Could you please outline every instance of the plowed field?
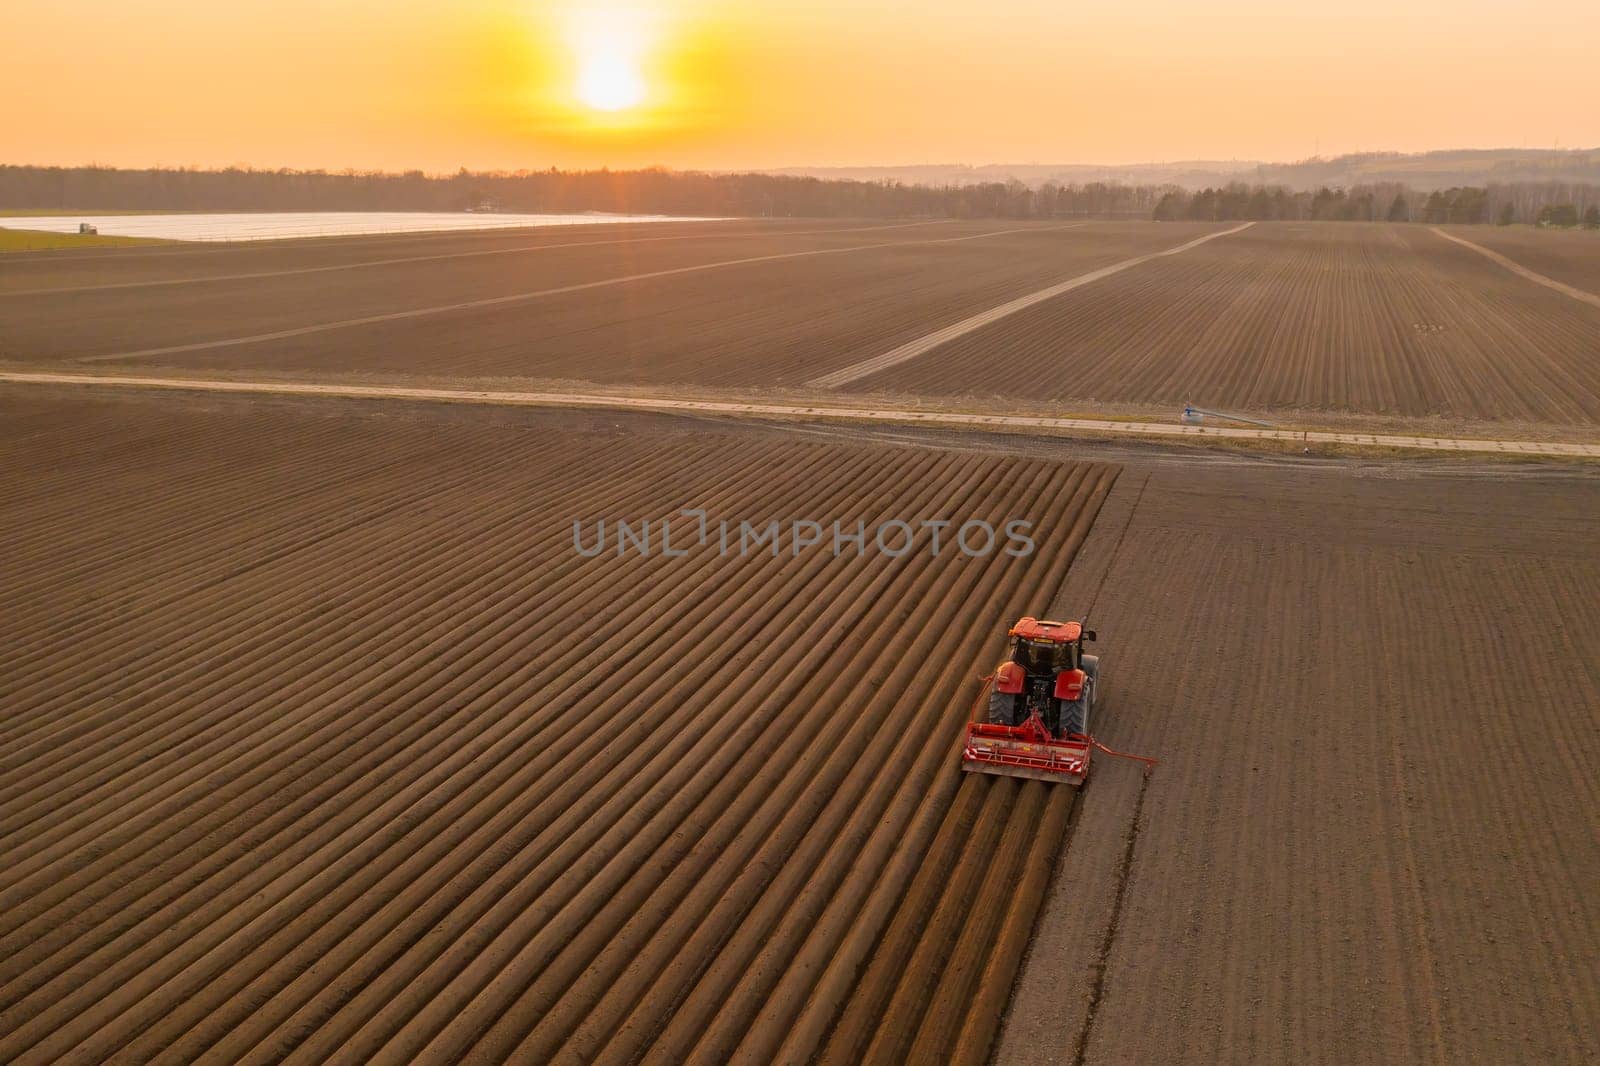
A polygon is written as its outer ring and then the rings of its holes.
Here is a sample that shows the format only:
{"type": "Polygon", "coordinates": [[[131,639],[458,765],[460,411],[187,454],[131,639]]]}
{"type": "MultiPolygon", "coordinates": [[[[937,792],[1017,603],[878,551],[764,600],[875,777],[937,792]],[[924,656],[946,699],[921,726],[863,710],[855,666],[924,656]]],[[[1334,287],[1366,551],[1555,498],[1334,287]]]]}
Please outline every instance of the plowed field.
{"type": "Polygon", "coordinates": [[[1450,226],[1448,232],[1506,256],[1528,269],[1594,294],[1600,295],[1600,233],[1584,231],[1551,231],[1524,227],[1450,226]]]}
{"type": "MultiPolygon", "coordinates": [[[[482,250],[452,242],[450,258],[427,258],[408,240],[396,251],[377,241],[340,249],[330,263],[313,243],[257,262],[256,253],[196,253],[199,261],[176,269],[170,256],[145,256],[162,277],[213,278],[175,284],[19,294],[30,287],[60,287],[60,269],[45,260],[6,269],[14,294],[0,296],[0,356],[12,361],[76,361],[114,368],[168,366],[200,369],[560,378],[615,383],[686,383],[748,386],[798,384],[827,369],[842,367],[1023,293],[1136,254],[1167,248],[1221,227],[1102,223],[1075,225],[986,220],[954,223],[752,228],[668,240],[656,235],[626,240],[481,237],[482,250]]],[[[132,267],[107,260],[103,282],[72,272],[73,284],[125,286],[137,277],[132,267]]]]}
{"type": "Polygon", "coordinates": [[[1033,782],[963,776],[953,768],[959,727],[1002,624],[1058,588],[1117,473],[1115,466],[819,442],[575,416],[375,417],[372,409],[104,400],[32,392],[0,399],[0,575],[7,601],[0,630],[0,1060],[11,1062],[212,1061],[774,1061],[983,1061],[1068,821],[1072,794],[1033,782]],[[687,506],[736,521],[912,522],[915,551],[723,553],[699,542],[687,506]],[[923,519],[1031,521],[1038,550],[1024,557],[932,549],[923,519]],[[572,521],[668,519],[681,556],[577,552],[572,521]]]}
{"type": "MultiPolygon", "coordinates": [[[[836,391],[970,397],[997,403],[1216,408],[1474,424],[1493,436],[1495,423],[1590,431],[1600,420],[1600,308],[1519,275],[1423,225],[1328,223],[1184,224],[1007,221],[883,222],[817,221],[602,227],[582,234],[529,232],[286,242],[280,245],[20,256],[0,274],[0,360],[15,365],[383,378],[563,380],[630,386],[805,389],[840,378],[836,391]],[[946,340],[947,331],[1079,279],[1084,283],[946,340]],[[874,371],[875,361],[908,349],[916,354],[874,371]]],[[[1457,231],[1561,282],[1594,291],[1600,244],[1591,234],[1458,226],[1457,231]]]]}
{"type": "Polygon", "coordinates": [[[1600,419],[1600,311],[1517,276],[1472,251],[1418,226],[1263,223],[1178,256],[1152,262],[1031,308],[907,362],[848,385],[848,390],[1052,398],[1080,404],[1093,401],[1334,412],[1593,425],[1600,419]]]}
{"type": "MultiPolygon", "coordinates": [[[[1086,461],[1088,445],[959,434],[816,425],[766,429],[628,414],[106,390],[8,385],[0,413],[0,1062],[984,1062],[1236,1061],[1357,1063],[1600,1060],[1600,845],[1593,828],[1600,797],[1600,484],[1592,471],[1387,465],[1108,451],[1129,467],[1086,461]],[[1095,731],[1106,744],[1162,758],[1155,775],[1100,756],[1084,793],[957,771],[958,732],[1007,621],[1024,613],[1088,614],[1107,664],[1095,731]],[[960,551],[954,527],[1030,522],[1032,553],[960,551]]],[[[795,386],[891,351],[914,353],[847,389],[1525,422],[1592,429],[1600,417],[1600,311],[1419,226],[1259,224],[1160,259],[1141,260],[1220,226],[963,224],[669,226],[621,236],[500,234],[22,257],[0,277],[0,356],[11,364],[331,376],[586,378],[612,384],[795,386]]],[[[1576,236],[1470,231],[1466,237],[1582,286],[1571,240],[1544,260],[1504,243],[1576,236]]]]}
{"type": "Polygon", "coordinates": [[[1450,477],[1256,468],[1142,470],[1129,464],[1068,580],[1062,602],[1093,606],[1107,677],[1101,740],[1164,759],[1142,792],[1138,769],[1105,760],[1096,768],[1016,994],[998,1063],[1205,1061],[1285,1063],[1591,1063],[1600,1058],[1600,844],[1594,825],[1600,802],[1600,482],[1591,476],[1450,477]]]}

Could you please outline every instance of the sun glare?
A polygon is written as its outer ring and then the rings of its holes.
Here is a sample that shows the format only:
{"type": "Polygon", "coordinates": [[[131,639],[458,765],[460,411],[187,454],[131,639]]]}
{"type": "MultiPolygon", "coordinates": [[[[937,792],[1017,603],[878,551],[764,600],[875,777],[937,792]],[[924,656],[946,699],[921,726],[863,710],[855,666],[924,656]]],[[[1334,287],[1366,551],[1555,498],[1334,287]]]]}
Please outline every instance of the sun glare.
{"type": "Polygon", "coordinates": [[[584,105],[599,112],[620,112],[636,107],[645,101],[648,93],[643,67],[649,37],[641,11],[587,7],[578,12],[572,25],[571,44],[576,62],[575,97],[584,105]]]}
{"type": "Polygon", "coordinates": [[[607,55],[588,55],[581,59],[577,91],[578,98],[588,106],[601,111],[614,112],[637,106],[645,97],[645,87],[643,77],[636,64],[627,57],[615,54],[607,55]]]}

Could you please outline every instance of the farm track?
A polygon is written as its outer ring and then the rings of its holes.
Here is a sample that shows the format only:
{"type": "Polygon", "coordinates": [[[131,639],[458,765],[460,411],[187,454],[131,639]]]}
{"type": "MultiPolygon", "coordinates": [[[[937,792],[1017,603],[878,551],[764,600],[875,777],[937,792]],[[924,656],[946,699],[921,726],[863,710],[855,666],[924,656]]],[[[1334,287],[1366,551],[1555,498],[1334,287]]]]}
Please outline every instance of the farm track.
{"type": "Polygon", "coordinates": [[[1184,255],[1147,265],[1027,310],[845,387],[912,394],[1043,395],[1063,401],[1195,404],[1226,409],[1303,410],[1591,425],[1600,419],[1600,312],[1517,276],[1420,226],[1262,224],[1184,255]]]}
{"type": "Polygon", "coordinates": [[[1471,249],[1510,272],[1582,303],[1600,308],[1600,294],[1573,286],[1544,274],[1536,272],[1490,248],[1474,243],[1436,226],[1429,229],[1454,243],[1471,249]]]}
{"type": "Polygon", "coordinates": [[[1499,227],[1455,225],[1444,227],[1444,231],[1504,255],[1525,268],[1600,297],[1600,233],[1580,231],[1560,232],[1521,226],[1499,227]]]}
{"type": "Polygon", "coordinates": [[[1021,431],[1051,436],[1070,435],[1185,439],[1192,442],[1310,447],[1327,445],[1415,452],[1483,453],[1522,458],[1600,458],[1600,445],[1576,441],[1508,439],[1511,428],[1492,423],[1478,429],[1495,435],[1470,437],[1327,430],[1138,421],[1107,418],[1001,414],[944,409],[934,405],[849,406],[794,397],[786,403],[666,395],[638,390],[625,393],[333,384],[314,381],[246,380],[235,378],[66,373],[51,371],[14,371],[0,368],[0,384],[85,387],[112,392],[141,391],[196,394],[209,397],[240,395],[262,398],[301,397],[385,402],[403,407],[413,404],[506,410],[531,407],[655,414],[704,415],[723,419],[960,427],[969,430],[1021,431]]]}
{"type": "Polygon", "coordinates": [[[998,623],[1059,586],[1116,475],[1115,467],[673,431],[595,432],[263,411],[245,414],[12,395],[3,402],[0,545],[15,549],[0,577],[23,610],[3,619],[6,716],[0,730],[0,1057],[8,1061],[383,1061],[894,1060],[908,1053],[970,1063],[985,1059],[1071,809],[1071,793],[955,771],[956,739],[998,623]],[[583,557],[571,545],[572,518],[670,518],[675,544],[695,543],[685,505],[756,523],[805,515],[846,525],[937,517],[1033,520],[1039,550],[1026,559],[916,550],[900,558],[826,552],[583,557]]]}
{"type": "Polygon", "coordinates": [[[983,328],[1028,308],[1149,261],[1183,253],[1208,242],[1249,228],[1253,223],[1247,222],[1229,229],[1211,232],[1184,243],[1117,262],[1054,284],[983,311],[971,317],[915,339],[892,350],[807,382],[810,387],[829,389],[881,372],[887,368],[911,361],[942,345],[983,328]]]}

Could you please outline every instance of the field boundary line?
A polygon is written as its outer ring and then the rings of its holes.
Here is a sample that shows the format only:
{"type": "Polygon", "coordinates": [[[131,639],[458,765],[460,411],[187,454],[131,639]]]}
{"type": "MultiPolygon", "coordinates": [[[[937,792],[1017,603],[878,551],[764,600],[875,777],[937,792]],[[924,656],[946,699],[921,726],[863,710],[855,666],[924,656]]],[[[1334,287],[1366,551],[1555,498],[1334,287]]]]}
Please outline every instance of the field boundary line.
{"type": "Polygon", "coordinates": [[[1192,424],[1115,421],[1110,419],[1023,416],[922,410],[702,400],[667,396],[621,396],[567,392],[507,391],[281,381],[257,381],[13,371],[0,371],[0,382],[15,384],[64,385],[160,389],[180,391],[545,407],[644,411],[665,414],[702,414],[786,421],[799,420],[1003,429],[1039,430],[1070,435],[1074,433],[1345,445],[1431,452],[1487,453],[1537,457],[1600,459],[1600,444],[1466,438],[1450,438],[1330,431],[1197,426],[1192,424]]]}
{"type": "Polygon", "coordinates": [[[1444,231],[1436,226],[1429,229],[1439,236],[1475,251],[1511,272],[1535,283],[1596,307],[1600,307],[1600,295],[1583,290],[1536,272],[1500,253],[1444,231]]]}
{"type": "Polygon", "coordinates": [[[1239,232],[1251,226],[1251,221],[1230,229],[1207,234],[1178,246],[1126,259],[1074,277],[979,313],[901,345],[889,351],[810,380],[806,384],[812,388],[832,389],[918,357],[950,341],[1044,301],[1157,258],[1179,254],[1212,240],[1239,232]]]}
{"type": "MultiPolygon", "coordinates": [[[[577,241],[364,260],[347,263],[191,277],[142,280],[73,286],[48,287],[0,291],[0,297],[56,295],[260,279],[344,271],[392,265],[581,248],[697,240],[731,240],[745,238],[844,234],[947,224],[954,221],[949,218],[885,225],[785,231],[769,230],[720,234],[703,233],[577,241]]],[[[507,233],[506,229],[480,231],[454,231],[458,233],[507,233]]],[[[216,249],[203,245],[190,251],[211,251],[216,249]]]]}
{"type": "Polygon", "coordinates": [[[904,241],[890,241],[839,248],[813,249],[716,261],[485,298],[370,315],[257,334],[130,351],[77,357],[77,362],[90,363],[192,352],[284,339],[361,326],[428,317],[454,312],[510,305],[545,297],[582,292],[606,287],[718,269],[792,259],[843,254],[889,248],[955,243],[1011,234],[1048,232],[1079,227],[1087,223],[1071,223],[1052,227],[1017,227],[958,236],[904,241]]]}

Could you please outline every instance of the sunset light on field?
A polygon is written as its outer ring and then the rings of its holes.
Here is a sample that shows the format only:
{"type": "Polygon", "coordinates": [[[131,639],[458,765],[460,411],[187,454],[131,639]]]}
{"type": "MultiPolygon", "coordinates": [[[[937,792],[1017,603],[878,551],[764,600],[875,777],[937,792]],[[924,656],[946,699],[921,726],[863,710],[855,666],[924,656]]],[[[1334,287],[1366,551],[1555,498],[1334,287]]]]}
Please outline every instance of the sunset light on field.
{"type": "Polygon", "coordinates": [[[1430,1065],[1600,1062],[1600,130],[1600,0],[309,0],[0,0],[0,619],[0,1063],[740,1063],[1430,1065]]]}

